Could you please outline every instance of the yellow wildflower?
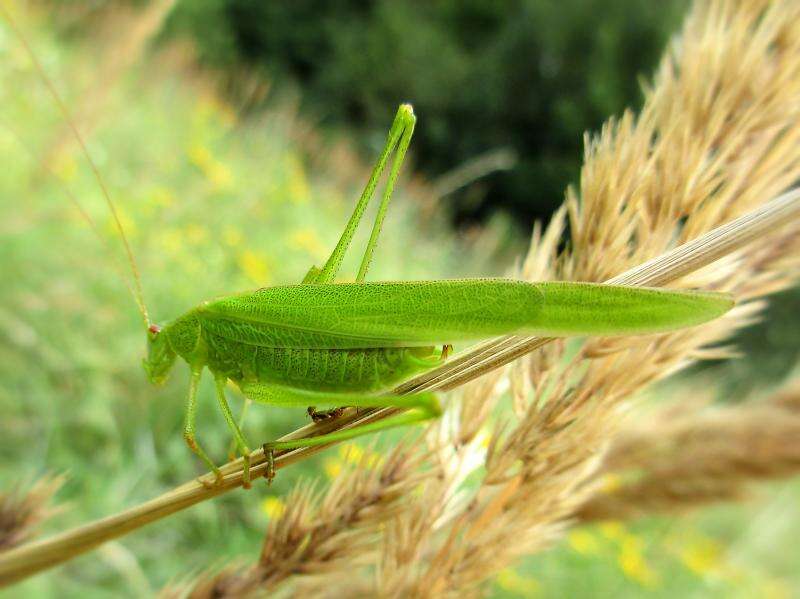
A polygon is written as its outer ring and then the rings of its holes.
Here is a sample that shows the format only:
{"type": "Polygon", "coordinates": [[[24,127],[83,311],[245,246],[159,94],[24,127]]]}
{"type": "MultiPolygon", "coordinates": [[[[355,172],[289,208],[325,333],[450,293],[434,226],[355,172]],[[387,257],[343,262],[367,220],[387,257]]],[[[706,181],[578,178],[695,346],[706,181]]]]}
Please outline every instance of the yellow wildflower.
{"type": "Polygon", "coordinates": [[[243,236],[241,232],[232,226],[228,225],[224,229],[222,233],[222,238],[225,243],[230,246],[233,247],[237,246],[241,244],[243,240],[243,236]]]}
{"type": "Polygon", "coordinates": [[[323,462],[323,467],[326,475],[331,479],[335,478],[340,475],[343,469],[343,462],[335,458],[328,458],[323,462]]]}
{"type": "Polygon", "coordinates": [[[599,526],[599,530],[603,535],[612,540],[620,541],[628,534],[623,524],[618,521],[612,521],[611,520],[602,522],[599,526]]]}
{"type": "Polygon", "coordinates": [[[313,257],[319,260],[325,260],[327,257],[327,250],[314,230],[310,228],[301,228],[292,232],[289,238],[289,245],[294,248],[303,250],[307,252],[313,257]]]}
{"type": "Polygon", "coordinates": [[[209,179],[217,189],[228,189],[232,187],[233,177],[231,170],[227,166],[220,162],[215,162],[206,174],[209,179]]]}
{"type": "Polygon", "coordinates": [[[195,143],[190,146],[187,152],[190,162],[202,170],[206,169],[208,164],[213,163],[213,158],[209,150],[203,144],[195,143]]]}
{"type": "Polygon", "coordinates": [[[600,545],[596,537],[590,532],[584,529],[576,529],[569,532],[568,537],[568,541],[571,547],[577,552],[586,555],[592,555],[600,553],[600,545]]]}
{"type": "Polygon", "coordinates": [[[706,575],[719,570],[722,558],[722,547],[710,538],[700,537],[686,545],[680,553],[680,559],[688,569],[699,575],[706,575]]]}
{"type": "Polygon", "coordinates": [[[365,455],[365,450],[360,446],[354,443],[347,443],[339,446],[338,451],[339,457],[344,461],[353,464],[359,464],[365,455]]]}
{"type": "Polygon", "coordinates": [[[371,451],[367,452],[364,448],[359,445],[352,443],[340,445],[338,451],[339,458],[345,463],[360,466],[364,466],[368,468],[374,468],[379,464],[382,458],[381,454],[371,451]]]}
{"type": "MultiPolygon", "coordinates": [[[[137,232],[137,228],[136,223],[133,219],[118,203],[115,207],[117,216],[122,227],[127,237],[131,238],[136,236],[137,232]]],[[[112,215],[109,215],[106,221],[106,229],[107,233],[113,236],[119,236],[116,223],[112,215]]]]}
{"type": "Polygon", "coordinates": [[[175,198],[171,191],[164,187],[158,187],[152,191],[149,197],[149,201],[154,205],[158,207],[169,207],[175,203],[175,198]]]}
{"type": "Polygon", "coordinates": [[[266,285],[270,279],[270,269],[266,259],[262,256],[250,250],[244,250],[239,256],[238,262],[240,267],[246,276],[257,285],[266,285]]]}
{"type": "Polygon", "coordinates": [[[620,488],[622,484],[622,478],[618,474],[610,473],[604,475],[601,479],[601,492],[608,493],[614,492],[620,488]]]}
{"type": "Polygon", "coordinates": [[[639,553],[644,550],[644,541],[635,535],[627,533],[620,540],[620,547],[623,552],[639,553]]]}
{"type": "Polygon", "coordinates": [[[284,513],[286,508],[286,504],[281,498],[274,496],[268,496],[262,501],[261,506],[262,511],[271,519],[279,518],[284,513]]]}
{"type": "Polygon", "coordinates": [[[641,542],[636,543],[624,542],[618,556],[618,564],[626,576],[645,587],[651,588],[657,585],[659,581],[658,574],[649,567],[641,550],[641,542]]]}
{"type": "Polygon", "coordinates": [[[189,243],[196,245],[206,240],[208,236],[208,230],[203,226],[196,223],[188,223],[184,229],[184,233],[189,243]]]}
{"type": "Polygon", "coordinates": [[[541,591],[539,582],[533,578],[523,576],[513,568],[506,568],[499,572],[496,579],[498,586],[507,591],[525,597],[530,597],[539,593],[541,591]]]}
{"type": "Polygon", "coordinates": [[[305,204],[309,198],[309,185],[301,162],[296,155],[291,154],[287,157],[288,189],[288,195],[291,202],[297,204],[305,204]]]}
{"type": "Polygon", "coordinates": [[[213,157],[211,151],[205,146],[199,143],[192,144],[187,152],[189,158],[192,163],[201,170],[208,180],[218,189],[227,189],[231,186],[233,179],[232,173],[228,167],[213,157]]]}

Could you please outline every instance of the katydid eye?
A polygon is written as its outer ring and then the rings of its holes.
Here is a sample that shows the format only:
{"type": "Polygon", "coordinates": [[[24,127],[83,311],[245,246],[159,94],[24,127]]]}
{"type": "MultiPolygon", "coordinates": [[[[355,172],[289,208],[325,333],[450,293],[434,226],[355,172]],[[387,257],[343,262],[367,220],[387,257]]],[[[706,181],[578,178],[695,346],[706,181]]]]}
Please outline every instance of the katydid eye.
{"type": "Polygon", "coordinates": [[[158,334],[161,330],[161,328],[157,325],[153,324],[148,327],[149,332],[153,334],[158,334]]]}

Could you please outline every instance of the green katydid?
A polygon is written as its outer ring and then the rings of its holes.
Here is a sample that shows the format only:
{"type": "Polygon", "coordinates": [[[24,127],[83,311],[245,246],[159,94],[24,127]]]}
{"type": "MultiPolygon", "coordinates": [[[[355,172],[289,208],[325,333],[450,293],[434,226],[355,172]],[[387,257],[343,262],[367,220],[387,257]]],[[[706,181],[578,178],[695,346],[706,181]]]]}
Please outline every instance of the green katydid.
{"type": "Polygon", "coordinates": [[[185,443],[210,467],[218,484],[222,473],[195,439],[196,397],[202,373],[207,367],[214,377],[219,405],[243,461],[243,485],[250,486],[250,447],[231,412],[224,390],[230,379],[250,401],[279,406],[316,406],[308,411],[315,417],[317,406],[335,415],[338,407],[404,407],[403,412],[378,422],[302,439],[267,443],[264,447],[270,462],[274,451],[329,443],[438,417],[442,413],[437,398],[429,392],[400,396],[386,394],[398,382],[443,363],[452,344],[507,334],[560,336],[651,334],[696,325],[718,317],[730,309],[734,302],[725,294],[694,291],[677,291],[574,282],[532,283],[509,279],[478,279],[384,282],[364,282],[392,193],[417,120],[410,105],[400,105],[384,147],[361,196],[334,250],[321,268],[312,266],[300,284],[266,288],[207,301],[162,327],[151,323],[144,303],[137,268],[114,207],[88,151],[63,104],[23,37],[22,41],[82,147],[85,156],[92,167],[126,249],[134,281],[131,290],[147,330],[147,357],[142,361],[151,383],[164,382],[179,356],[190,366],[190,378],[184,430],[185,443]],[[335,283],[343,258],[392,155],[388,177],[355,282],[335,283]]]}
{"type": "Polygon", "coordinates": [[[732,300],[724,294],[688,291],[672,291],[596,284],[560,282],[532,283],[508,279],[476,279],[369,283],[364,281],[394,186],[414,129],[415,117],[410,104],[399,107],[385,146],[339,242],[322,268],[312,267],[301,284],[267,288],[208,301],[163,327],[148,326],[148,356],[143,363],[152,382],[163,382],[179,355],[190,365],[191,379],[184,436],[189,445],[212,469],[220,480],[219,470],[195,440],[196,391],[202,372],[207,366],[215,378],[219,404],[244,461],[244,482],[249,482],[249,446],[232,415],[225,396],[225,384],[231,379],[246,397],[258,403],[285,406],[403,407],[406,411],[382,421],[305,439],[268,443],[264,447],[270,459],[273,451],[323,444],[437,417],[442,412],[433,393],[420,393],[400,397],[385,394],[393,385],[445,361],[450,343],[480,339],[503,334],[586,335],[628,335],[660,332],[695,325],[720,316],[732,306],[732,300]],[[343,258],[392,153],[394,158],[355,283],[335,283],[343,258]]]}

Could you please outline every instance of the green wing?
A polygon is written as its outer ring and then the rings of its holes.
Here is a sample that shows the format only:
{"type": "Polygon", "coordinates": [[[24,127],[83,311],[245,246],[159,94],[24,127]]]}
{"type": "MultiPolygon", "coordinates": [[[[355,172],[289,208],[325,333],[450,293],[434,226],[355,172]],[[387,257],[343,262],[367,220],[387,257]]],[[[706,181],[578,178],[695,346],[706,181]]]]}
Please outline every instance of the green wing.
{"type": "Polygon", "coordinates": [[[734,305],[729,296],[717,293],[667,290],[568,282],[529,283],[506,279],[467,279],[457,280],[294,285],[268,288],[249,293],[226,297],[205,304],[197,310],[203,326],[210,333],[240,342],[259,346],[319,349],[344,349],[430,345],[474,340],[505,334],[564,336],[587,335],[624,335],[654,333],[700,324],[724,314],[734,305]]]}

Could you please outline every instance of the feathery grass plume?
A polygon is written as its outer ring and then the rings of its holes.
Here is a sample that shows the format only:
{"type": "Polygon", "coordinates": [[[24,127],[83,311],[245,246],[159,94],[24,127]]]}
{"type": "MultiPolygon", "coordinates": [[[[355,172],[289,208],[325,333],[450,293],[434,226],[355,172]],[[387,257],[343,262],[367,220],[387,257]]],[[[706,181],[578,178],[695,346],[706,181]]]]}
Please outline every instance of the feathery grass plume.
{"type": "Polygon", "coordinates": [[[25,492],[18,490],[0,493],[0,552],[21,544],[34,536],[39,525],[60,510],[51,506],[51,499],[63,484],[64,480],[61,476],[42,477],[25,492]]]}
{"type": "MultiPolygon", "coordinates": [[[[598,139],[589,142],[582,178],[581,202],[572,191],[567,200],[573,246],[545,273],[535,247],[522,272],[534,271],[538,277],[601,281],[747,210],[760,198],[774,196],[800,175],[800,8],[796,3],[700,2],[687,22],[682,39],[664,63],[638,121],[629,114],[606,128],[598,139]]],[[[706,326],[662,336],[590,341],[560,370],[550,365],[562,362],[563,347],[526,360],[538,401],[516,400],[521,419],[508,434],[496,433],[487,462],[487,475],[471,509],[457,516],[450,528],[459,532],[460,543],[433,550],[431,567],[396,573],[405,580],[394,587],[415,590],[430,588],[456,592],[484,579],[518,556],[542,546],[561,526],[578,498],[595,492],[597,457],[615,429],[618,412],[638,389],[686,365],[691,360],[725,352],[701,352],[699,348],[719,341],[750,320],[762,304],[753,302],[706,326]]],[[[683,280],[680,285],[731,291],[740,299],[756,298],[793,283],[797,275],[799,242],[796,227],[683,280]]]]}
{"type": "Polygon", "coordinates": [[[255,565],[244,567],[233,565],[189,583],[174,585],[163,592],[164,597],[187,596],[197,599],[208,597],[233,597],[248,596],[269,589],[274,592],[295,575],[327,574],[335,576],[344,572],[350,577],[360,568],[374,561],[374,552],[364,552],[365,548],[374,548],[378,531],[403,510],[404,500],[429,476],[422,467],[422,455],[414,455],[410,445],[400,445],[375,465],[373,452],[365,452],[357,464],[336,477],[324,495],[317,491],[314,484],[300,484],[286,499],[284,512],[270,522],[259,561],[255,565]]]}
{"type": "Polygon", "coordinates": [[[764,401],[732,407],[708,407],[703,410],[686,410],[686,405],[678,404],[648,420],[623,429],[605,454],[601,471],[610,484],[581,507],[575,515],[579,520],[628,519],[657,512],[680,511],[715,502],[735,500],[745,497],[754,482],[786,478],[800,473],[800,409],[800,386],[764,401]]]}
{"type": "MultiPolygon", "coordinates": [[[[439,474],[428,479],[424,493],[408,495],[381,537],[378,575],[346,587],[384,596],[448,596],[469,592],[520,556],[544,548],[560,536],[573,514],[596,494],[601,484],[601,458],[635,392],[699,359],[729,355],[728,348],[706,349],[752,321],[764,305],[758,298],[795,283],[800,264],[800,228],[796,224],[678,282],[675,287],[729,290],[743,303],[724,318],[690,330],[649,337],[591,340],[570,355],[561,341],[515,364],[509,378],[516,418],[511,422],[493,426],[481,485],[469,491],[456,485],[476,451],[477,433],[488,424],[488,408],[497,397],[500,375],[492,374],[463,388],[444,420],[431,428],[427,446],[419,450],[439,474]]],[[[528,279],[604,280],[743,213],[779,193],[800,177],[800,5],[794,2],[738,1],[697,2],[647,93],[645,105],[638,119],[629,113],[607,125],[598,137],[588,140],[580,193],[570,189],[565,206],[543,234],[537,230],[521,274],[528,279]],[[557,257],[556,247],[568,218],[571,236],[570,249],[557,257]]],[[[324,592],[333,580],[313,565],[303,570],[303,589],[324,592]]]]}

